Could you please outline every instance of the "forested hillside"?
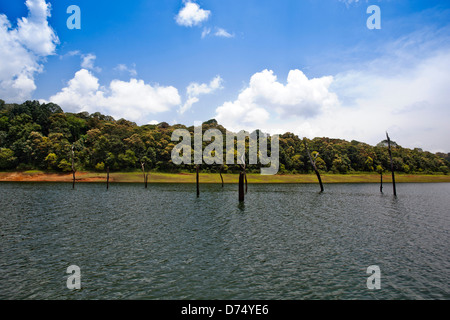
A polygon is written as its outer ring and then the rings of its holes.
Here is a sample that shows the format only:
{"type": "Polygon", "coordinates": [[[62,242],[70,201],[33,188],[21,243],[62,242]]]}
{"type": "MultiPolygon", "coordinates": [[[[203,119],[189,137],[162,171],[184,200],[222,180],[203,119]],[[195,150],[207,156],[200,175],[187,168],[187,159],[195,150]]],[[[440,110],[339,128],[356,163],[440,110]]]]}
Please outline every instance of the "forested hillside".
{"type": "MultiPolygon", "coordinates": [[[[144,161],[147,168],[160,171],[174,172],[186,170],[190,171],[194,170],[193,165],[174,165],[171,160],[171,150],[178,142],[171,142],[171,133],[178,128],[185,128],[192,132],[194,128],[181,125],[171,126],[164,122],[157,125],[146,125],[140,126],[124,119],[116,120],[110,116],[103,115],[99,113],[90,114],[86,112],[76,114],[64,112],[58,105],[52,103],[41,104],[37,101],[28,101],[22,104],[7,104],[0,99],[0,170],[27,170],[34,169],[58,171],[71,171],[71,149],[74,145],[76,170],[90,170],[103,171],[107,166],[113,171],[122,171],[139,169],[144,161]]],[[[389,160],[387,148],[383,141],[374,147],[363,142],[324,138],[315,138],[307,141],[312,152],[318,153],[316,165],[322,172],[345,173],[357,171],[376,171],[389,169],[389,160]]],[[[409,173],[448,173],[449,169],[448,155],[430,153],[417,148],[412,150],[395,144],[392,152],[395,171],[409,173]]],[[[280,136],[280,173],[306,173],[312,170],[301,139],[292,133],[286,133],[280,136]]],[[[213,119],[204,123],[203,129],[216,128],[225,134],[226,130],[213,119]]],[[[247,172],[259,172],[259,165],[250,165],[247,172]]],[[[204,166],[203,171],[218,171],[218,166],[204,166]]],[[[225,166],[225,172],[238,171],[237,166],[225,166]]]]}

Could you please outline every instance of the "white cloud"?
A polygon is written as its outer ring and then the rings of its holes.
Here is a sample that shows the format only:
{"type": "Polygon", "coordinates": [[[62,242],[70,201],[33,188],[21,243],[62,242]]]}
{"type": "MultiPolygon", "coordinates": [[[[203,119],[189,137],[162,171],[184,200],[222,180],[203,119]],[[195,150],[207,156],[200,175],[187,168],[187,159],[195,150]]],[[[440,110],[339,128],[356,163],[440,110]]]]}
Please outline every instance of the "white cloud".
{"type": "Polygon", "coordinates": [[[213,93],[215,91],[223,88],[222,84],[223,80],[220,76],[216,76],[215,78],[211,80],[209,84],[204,84],[192,83],[186,88],[187,100],[179,110],[179,113],[182,114],[191,108],[193,104],[199,102],[199,96],[201,95],[213,93]]]}
{"type": "Polygon", "coordinates": [[[43,0],[27,0],[26,5],[29,11],[28,16],[29,17],[18,19],[17,32],[18,40],[27,48],[40,56],[46,56],[54,54],[55,48],[59,41],[53,29],[48,24],[47,18],[51,16],[50,11],[51,5],[43,0]]]}
{"type": "Polygon", "coordinates": [[[84,54],[80,51],[78,50],[74,50],[60,56],[60,59],[65,59],[63,58],[68,57],[79,56],[81,60],[80,64],[81,68],[91,70],[97,72],[101,72],[101,68],[95,66],[96,55],[92,53],[84,54]]]}
{"type": "Polygon", "coordinates": [[[299,70],[292,70],[289,72],[286,85],[277,81],[277,77],[273,73],[273,71],[265,70],[255,74],[251,78],[248,87],[243,90],[235,101],[231,102],[226,102],[221,106],[216,109],[216,118],[223,126],[241,130],[243,128],[251,130],[258,128],[266,130],[267,129],[259,126],[268,126],[267,121],[275,117],[282,118],[297,116],[307,118],[312,117],[322,112],[327,109],[335,107],[340,104],[336,95],[328,90],[333,78],[331,77],[325,77],[314,79],[309,79],[299,70]]]}
{"type": "Polygon", "coordinates": [[[232,34],[228,33],[225,29],[221,28],[218,28],[214,35],[220,37],[230,38],[234,37],[234,34],[232,34]]]}
{"type": "Polygon", "coordinates": [[[323,134],[365,141],[374,144],[382,140],[384,131],[388,130],[392,138],[401,145],[407,147],[421,147],[433,152],[450,150],[450,144],[447,138],[450,134],[448,123],[450,112],[448,105],[450,98],[448,87],[450,80],[450,50],[435,52],[430,56],[412,64],[402,65],[402,61],[393,61],[389,59],[376,63],[372,66],[365,69],[347,71],[337,75],[334,86],[337,94],[348,98],[345,107],[318,120],[313,122],[316,127],[322,129],[323,134]],[[398,73],[379,72],[380,68],[395,69],[398,73]]]}
{"type": "Polygon", "coordinates": [[[72,50],[74,51],[70,51],[67,53],[59,56],[60,60],[64,59],[65,57],[80,56],[81,56],[81,52],[78,50],[72,50]]]}
{"type": "MultiPolygon", "coordinates": [[[[183,26],[190,27],[199,25],[203,22],[207,20],[212,13],[208,10],[201,9],[199,5],[192,0],[183,1],[184,5],[175,18],[178,25],[183,26]]],[[[235,35],[230,33],[223,28],[215,27],[215,33],[210,33],[212,32],[211,28],[204,27],[201,34],[202,39],[210,35],[217,36],[215,37],[233,38],[235,35]]]]}
{"type": "Polygon", "coordinates": [[[72,56],[79,55],[80,53],[80,51],[78,50],[73,50],[75,51],[71,51],[67,53],[68,56],[72,56]]]}
{"type": "Polygon", "coordinates": [[[81,65],[82,68],[99,72],[102,70],[100,68],[95,66],[94,63],[96,59],[96,55],[89,53],[90,54],[82,55],[81,56],[82,60],[81,65]]]}
{"type": "Polygon", "coordinates": [[[202,94],[208,94],[218,89],[222,88],[223,79],[219,76],[216,76],[215,78],[211,80],[209,84],[205,84],[191,83],[187,88],[187,94],[190,96],[198,96],[202,94]]]}
{"type": "Polygon", "coordinates": [[[202,39],[208,36],[208,35],[212,35],[217,37],[232,38],[236,35],[233,34],[230,34],[229,32],[222,28],[215,28],[216,31],[213,33],[211,33],[211,28],[209,28],[205,27],[202,32],[201,37],[202,39]]]}
{"type": "Polygon", "coordinates": [[[135,77],[137,76],[137,73],[135,64],[132,65],[132,67],[128,67],[128,66],[124,64],[120,64],[114,69],[120,72],[125,72],[130,74],[130,76],[135,77]]]}
{"type": "Polygon", "coordinates": [[[311,127],[318,129],[323,135],[353,139],[375,144],[384,139],[384,131],[388,130],[392,138],[404,147],[419,147],[433,152],[450,150],[450,143],[447,138],[450,134],[450,130],[448,125],[450,93],[447,86],[450,81],[450,28],[434,30],[427,28],[412,33],[387,44],[378,50],[385,53],[376,59],[336,75],[330,88],[337,93],[342,102],[342,108],[310,122],[311,127]]]}
{"type": "Polygon", "coordinates": [[[185,103],[180,107],[179,112],[181,114],[182,114],[191,108],[193,104],[197,103],[199,100],[199,98],[197,97],[188,97],[185,103]]]}
{"type": "Polygon", "coordinates": [[[183,8],[179,12],[175,18],[176,22],[180,25],[189,27],[198,25],[207,20],[212,12],[208,10],[201,9],[197,3],[190,1],[186,1],[183,8]]]}
{"type": "Polygon", "coordinates": [[[43,66],[41,63],[46,57],[55,53],[55,49],[59,41],[54,31],[48,24],[47,20],[50,15],[50,5],[43,0],[27,0],[26,5],[28,9],[28,16],[17,20],[17,28],[12,28],[11,24],[5,14],[0,14],[0,62],[0,96],[4,99],[11,102],[21,102],[30,98],[36,87],[34,80],[35,75],[43,71],[43,66]]]}
{"type": "Polygon", "coordinates": [[[328,137],[362,141],[374,145],[385,138],[385,131],[389,132],[392,139],[401,145],[410,148],[419,147],[432,152],[450,152],[450,129],[448,125],[450,93],[447,86],[450,82],[450,46],[447,38],[441,36],[438,42],[430,31],[425,34],[415,33],[386,45],[385,54],[374,60],[331,76],[308,80],[299,69],[290,71],[286,85],[279,83],[271,71],[265,71],[253,75],[248,86],[241,92],[235,101],[230,101],[217,108],[215,118],[226,127],[235,130],[245,129],[252,130],[258,128],[269,133],[282,133],[289,131],[304,137],[328,137]],[[429,41],[424,41],[420,36],[428,37],[429,41]]]}
{"type": "Polygon", "coordinates": [[[76,112],[87,111],[91,113],[99,111],[105,114],[111,115],[116,118],[125,118],[134,121],[145,122],[150,115],[167,111],[181,103],[181,100],[177,89],[171,86],[165,87],[156,85],[154,86],[147,84],[142,80],[132,79],[128,82],[117,80],[112,80],[108,87],[100,87],[98,79],[85,69],[82,69],[75,74],[74,78],[69,81],[67,86],[58,93],[52,96],[49,100],[61,106],[65,111],[76,112]]]}

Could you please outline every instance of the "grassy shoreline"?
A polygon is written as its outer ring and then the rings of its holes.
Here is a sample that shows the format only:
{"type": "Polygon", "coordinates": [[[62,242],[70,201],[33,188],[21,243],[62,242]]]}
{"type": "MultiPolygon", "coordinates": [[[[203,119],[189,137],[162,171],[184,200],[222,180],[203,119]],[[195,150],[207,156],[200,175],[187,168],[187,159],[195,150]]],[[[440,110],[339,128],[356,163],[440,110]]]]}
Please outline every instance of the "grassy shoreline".
{"type": "MultiPolygon", "coordinates": [[[[0,182],[28,182],[72,182],[72,173],[52,173],[34,170],[33,171],[15,172],[0,172],[0,182]]],[[[259,174],[248,174],[248,183],[318,183],[315,174],[292,174],[268,176],[263,176],[259,174]]],[[[380,179],[379,175],[375,173],[352,173],[348,174],[321,174],[324,184],[331,183],[379,183],[380,179]]],[[[149,177],[149,183],[195,183],[195,173],[170,173],[150,172],[149,177]]],[[[440,175],[396,174],[396,182],[401,183],[413,182],[418,183],[443,182],[450,182],[450,175],[440,175]]],[[[143,176],[142,172],[115,172],[110,174],[110,183],[139,183],[143,182],[143,176]]],[[[106,173],[90,172],[77,172],[76,175],[77,182],[106,182],[106,173]]],[[[222,183],[218,173],[200,173],[200,183],[222,183]]],[[[238,183],[239,174],[223,174],[224,183],[238,183]]],[[[392,183],[391,175],[387,173],[383,177],[383,183],[392,183]]]]}

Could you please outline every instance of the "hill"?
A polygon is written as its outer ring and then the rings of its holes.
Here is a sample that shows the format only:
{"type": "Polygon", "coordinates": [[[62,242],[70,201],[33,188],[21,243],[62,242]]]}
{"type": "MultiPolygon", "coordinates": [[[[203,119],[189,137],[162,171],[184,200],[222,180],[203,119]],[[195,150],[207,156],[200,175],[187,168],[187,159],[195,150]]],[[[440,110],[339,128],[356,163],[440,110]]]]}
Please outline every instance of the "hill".
{"type": "MultiPolygon", "coordinates": [[[[71,172],[71,148],[74,146],[76,170],[103,171],[108,167],[113,171],[123,171],[140,169],[142,162],[155,171],[168,172],[193,171],[193,165],[174,165],[171,160],[171,151],[177,143],[170,140],[174,129],[183,128],[193,132],[194,128],[178,124],[172,126],[165,122],[155,125],[145,125],[139,126],[135,123],[122,119],[117,120],[110,116],[95,113],[91,114],[84,112],[76,114],[65,112],[57,105],[52,103],[42,104],[37,101],[27,101],[21,104],[8,104],[0,99],[0,170],[48,170],[58,172],[71,172]]],[[[369,172],[389,168],[389,159],[387,149],[383,142],[373,146],[362,142],[322,137],[318,137],[308,141],[311,151],[318,153],[316,165],[323,172],[336,173],[369,172]]],[[[407,173],[448,173],[450,165],[448,155],[429,153],[418,148],[410,149],[396,145],[393,149],[393,159],[395,171],[407,173]]],[[[294,134],[288,132],[280,135],[280,173],[306,173],[312,170],[301,139],[294,134]]],[[[203,131],[214,127],[225,134],[226,129],[212,119],[203,124],[203,131]]],[[[259,173],[261,164],[248,166],[248,173],[259,173]]],[[[203,172],[218,172],[218,166],[203,166],[203,172]]],[[[236,172],[239,167],[230,165],[224,167],[224,172],[236,172]]]]}

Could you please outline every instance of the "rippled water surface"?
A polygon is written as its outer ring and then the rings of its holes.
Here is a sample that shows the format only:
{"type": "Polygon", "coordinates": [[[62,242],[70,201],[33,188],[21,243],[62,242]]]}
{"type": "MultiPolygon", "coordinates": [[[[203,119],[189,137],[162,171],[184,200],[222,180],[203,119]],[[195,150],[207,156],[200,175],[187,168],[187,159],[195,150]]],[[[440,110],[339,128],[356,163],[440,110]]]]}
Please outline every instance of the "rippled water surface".
{"type": "Polygon", "coordinates": [[[245,204],[238,204],[237,185],[201,185],[200,199],[195,198],[195,185],[173,184],[151,184],[147,190],[140,184],[114,184],[107,192],[104,184],[78,184],[75,190],[71,190],[71,184],[33,183],[0,183],[0,299],[284,299],[450,299],[450,244],[450,184],[401,184],[397,185],[398,197],[394,199],[387,184],[383,195],[376,184],[327,184],[325,193],[319,194],[317,185],[250,185],[245,204]],[[81,267],[82,290],[72,291],[66,288],[67,268],[70,264],[81,267]],[[378,264],[381,271],[381,290],[367,289],[367,267],[378,264]]]}

